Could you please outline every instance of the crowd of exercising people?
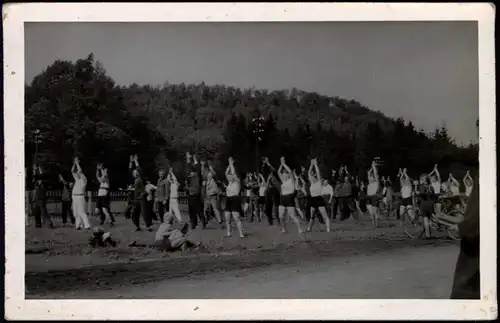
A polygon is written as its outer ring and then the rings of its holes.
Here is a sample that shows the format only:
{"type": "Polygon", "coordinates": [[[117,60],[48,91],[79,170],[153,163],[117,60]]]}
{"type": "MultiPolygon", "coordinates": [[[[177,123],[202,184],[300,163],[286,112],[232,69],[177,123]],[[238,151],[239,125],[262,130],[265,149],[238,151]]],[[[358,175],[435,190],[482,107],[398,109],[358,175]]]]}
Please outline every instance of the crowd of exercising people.
{"type": "MultiPolygon", "coordinates": [[[[400,184],[400,197],[397,204],[391,178],[379,175],[377,161],[373,161],[368,172],[366,182],[350,174],[346,166],[332,172],[330,176],[321,173],[318,160],[313,158],[307,168],[303,166],[298,170],[292,170],[287,164],[285,158],[281,157],[279,167],[275,168],[268,158],[263,158],[259,173],[247,173],[242,179],[237,171],[235,160],[230,157],[223,178],[218,178],[211,162],[197,159],[194,154],[186,153],[185,168],[185,183],[181,184],[172,168],[159,170],[156,184],[145,178],[137,155],[130,156],[129,167],[133,182],[128,186],[128,200],[125,217],[131,219],[137,231],[141,231],[141,218],[146,230],[153,231],[153,220],[163,221],[166,214],[170,220],[189,224],[190,229],[195,229],[199,224],[204,229],[213,218],[227,235],[231,236],[231,221],[235,222],[239,236],[243,238],[245,234],[243,219],[252,222],[256,220],[260,222],[266,217],[269,226],[278,223],[282,233],[287,232],[287,220],[291,219],[299,234],[312,229],[317,219],[329,233],[332,229],[332,221],[339,215],[341,221],[351,217],[356,221],[367,211],[375,229],[379,224],[382,211],[398,218],[406,213],[411,215],[415,206],[419,208],[428,228],[428,218],[442,213],[442,197],[447,198],[454,208],[463,208],[464,200],[461,195],[459,182],[450,172],[448,180],[442,181],[437,165],[429,174],[422,174],[418,180],[411,179],[406,169],[400,169],[397,176],[400,184]],[[180,192],[185,189],[188,207],[189,221],[184,219],[179,207],[180,192]]],[[[85,196],[87,179],[80,165],[79,159],[75,157],[72,168],[73,181],[68,182],[59,174],[63,187],[62,202],[62,222],[67,223],[68,216],[78,230],[91,228],[85,208],[85,196]]],[[[107,169],[100,162],[96,169],[96,178],[99,183],[96,207],[102,226],[107,221],[112,227],[116,221],[110,208],[110,182],[107,169]]],[[[34,165],[34,189],[32,209],[37,227],[41,227],[43,218],[53,228],[52,220],[47,212],[42,173],[40,166],[34,165]]],[[[466,196],[470,195],[474,182],[468,171],[463,180],[466,196]]]]}

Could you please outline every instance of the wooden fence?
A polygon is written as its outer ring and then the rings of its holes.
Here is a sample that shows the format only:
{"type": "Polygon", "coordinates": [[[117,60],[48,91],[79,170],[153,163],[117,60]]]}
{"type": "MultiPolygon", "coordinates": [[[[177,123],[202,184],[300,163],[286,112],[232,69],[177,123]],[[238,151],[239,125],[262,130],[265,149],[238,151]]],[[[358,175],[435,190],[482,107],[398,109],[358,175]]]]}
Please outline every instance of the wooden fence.
{"type": "MultiPolygon", "coordinates": [[[[113,214],[124,214],[127,206],[127,202],[129,193],[126,191],[112,191],[110,194],[110,209],[113,214]]],[[[62,206],[62,191],[46,191],[47,201],[47,210],[49,214],[56,215],[60,215],[62,206]]],[[[97,201],[97,192],[87,191],[86,194],[86,211],[88,215],[94,215],[97,201]]],[[[26,214],[31,214],[31,192],[28,190],[25,194],[25,206],[26,214]]],[[[183,205],[187,203],[187,197],[185,193],[179,191],[179,204],[183,205]]]]}

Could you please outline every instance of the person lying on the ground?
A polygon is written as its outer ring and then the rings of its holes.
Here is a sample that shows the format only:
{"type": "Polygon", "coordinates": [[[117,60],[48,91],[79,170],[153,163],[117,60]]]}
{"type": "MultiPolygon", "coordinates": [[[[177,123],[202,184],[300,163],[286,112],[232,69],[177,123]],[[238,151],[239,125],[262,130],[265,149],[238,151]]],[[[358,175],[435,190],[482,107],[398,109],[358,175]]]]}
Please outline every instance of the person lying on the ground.
{"type": "Polygon", "coordinates": [[[95,227],[93,230],[91,237],[89,239],[89,246],[93,248],[100,247],[106,247],[110,246],[112,247],[116,247],[117,243],[111,236],[111,232],[105,232],[103,228],[99,227],[95,227]]]}
{"type": "Polygon", "coordinates": [[[158,229],[155,235],[155,239],[154,243],[150,245],[139,244],[135,241],[128,245],[131,247],[151,247],[157,249],[161,251],[166,251],[187,250],[188,248],[199,247],[200,243],[197,244],[193,243],[187,239],[187,234],[189,227],[187,223],[184,224],[180,230],[173,226],[174,219],[174,215],[168,211],[164,216],[164,220],[158,229]]]}

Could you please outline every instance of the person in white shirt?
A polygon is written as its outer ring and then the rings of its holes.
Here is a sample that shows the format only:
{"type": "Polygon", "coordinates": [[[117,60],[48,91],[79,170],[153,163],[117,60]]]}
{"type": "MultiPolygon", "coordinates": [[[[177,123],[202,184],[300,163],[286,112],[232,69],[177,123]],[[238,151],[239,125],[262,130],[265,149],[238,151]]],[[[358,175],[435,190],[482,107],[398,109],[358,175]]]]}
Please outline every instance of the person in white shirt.
{"type": "Polygon", "coordinates": [[[169,173],[168,177],[167,177],[170,183],[170,194],[169,209],[169,213],[174,215],[179,222],[183,221],[182,220],[181,212],[180,212],[178,200],[178,195],[179,183],[173,171],[172,167],[169,168],[169,173]]]}
{"type": "Polygon", "coordinates": [[[104,168],[100,162],[97,166],[96,177],[100,185],[98,190],[97,207],[100,215],[101,221],[100,225],[103,225],[107,217],[109,220],[111,226],[114,226],[115,221],[114,217],[110,211],[110,194],[109,190],[110,188],[110,184],[109,177],[107,172],[107,168],[104,168]]]}
{"type": "Polygon", "coordinates": [[[433,169],[431,173],[429,174],[430,178],[431,185],[434,193],[432,196],[432,198],[434,202],[434,210],[436,215],[440,215],[441,213],[442,208],[442,204],[439,198],[441,194],[441,178],[440,174],[438,170],[438,165],[436,164],[433,169]]]}
{"type": "MultiPolygon", "coordinates": [[[[321,215],[325,223],[327,232],[331,232],[331,223],[326,210],[326,203],[322,195],[323,191],[322,179],[316,159],[312,159],[311,164],[308,171],[308,177],[310,184],[310,199],[309,203],[310,207],[310,212],[311,216],[309,222],[307,230],[309,232],[311,231],[316,217],[315,213],[316,209],[321,215]]],[[[332,190],[332,197],[333,195],[333,188],[332,190]]]]}
{"type": "Polygon", "coordinates": [[[281,181],[281,193],[279,206],[278,211],[281,224],[281,229],[282,233],[286,233],[286,228],[285,213],[294,221],[297,227],[299,235],[300,234],[304,233],[301,227],[300,220],[296,215],[295,196],[296,192],[295,188],[295,181],[293,177],[291,169],[286,165],[284,157],[281,157],[281,163],[278,169],[278,175],[281,181]]]}
{"type": "Polygon", "coordinates": [[[158,221],[158,220],[162,221],[162,219],[158,218],[157,214],[155,213],[154,206],[155,195],[157,188],[150,180],[146,179],[145,191],[146,193],[146,212],[150,213],[149,214],[148,217],[154,220],[158,221]]]}
{"type": "Polygon", "coordinates": [[[87,179],[82,170],[79,163],[79,158],[75,156],[74,161],[72,168],[72,174],[75,181],[72,191],[72,206],[73,212],[75,219],[75,223],[77,230],[80,230],[82,227],[87,230],[90,229],[90,224],[85,209],[85,192],[87,183],[87,179]]]}
{"type": "Polygon", "coordinates": [[[378,227],[379,213],[379,206],[380,198],[378,194],[380,187],[380,181],[375,161],[373,160],[371,168],[368,172],[368,180],[369,182],[367,190],[367,209],[372,219],[373,227],[376,228],[378,227]]]}
{"type": "Polygon", "coordinates": [[[467,197],[469,197],[472,191],[474,183],[472,177],[470,176],[470,172],[471,171],[467,170],[466,174],[463,179],[464,187],[465,185],[465,193],[467,197]]]}
{"type": "Polygon", "coordinates": [[[240,238],[244,238],[244,232],[243,225],[240,218],[241,214],[241,197],[240,199],[241,184],[240,180],[235,170],[234,164],[234,160],[231,156],[228,160],[229,164],[225,172],[225,174],[228,184],[226,187],[225,219],[226,223],[226,236],[229,237],[231,236],[231,216],[235,221],[236,225],[239,232],[240,238]]]}
{"type": "Polygon", "coordinates": [[[401,200],[399,214],[401,218],[408,209],[411,217],[413,217],[412,209],[413,203],[413,190],[412,181],[410,177],[408,176],[406,168],[403,171],[399,168],[398,176],[400,181],[401,193],[401,200]]]}

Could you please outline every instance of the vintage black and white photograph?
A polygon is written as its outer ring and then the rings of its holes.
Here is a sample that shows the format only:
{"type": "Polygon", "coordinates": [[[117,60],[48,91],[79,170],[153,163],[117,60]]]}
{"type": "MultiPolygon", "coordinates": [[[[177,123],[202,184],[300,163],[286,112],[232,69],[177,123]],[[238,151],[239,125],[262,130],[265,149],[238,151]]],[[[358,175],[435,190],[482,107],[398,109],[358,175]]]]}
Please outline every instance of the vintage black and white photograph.
{"type": "Polygon", "coordinates": [[[23,143],[17,146],[19,174],[16,187],[25,187],[15,212],[6,212],[11,221],[23,221],[24,254],[15,255],[24,267],[24,296],[26,300],[233,300],[237,299],[382,300],[481,300],[486,293],[496,301],[496,285],[486,285],[480,264],[480,224],[496,227],[496,209],[480,208],[484,187],[478,184],[493,185],[496,176],[483,183],[484,167],[494,167],[494,132],[487,143],[480,142],[480,126],[494,129],[494,118],[480,118],[480,109],[494,109],[492,95],[482,100],[480,64],[480,49],[480,13],[475,20],[325,21],[195,21],[188,22],[24,21],[22,98],[17,107],[5,106],[5,110],[23,108],[24,125],[5,119],[6,130],[14,126],[23,143]],[[479,146],[489,164],[480,166],[479,146]]]}

